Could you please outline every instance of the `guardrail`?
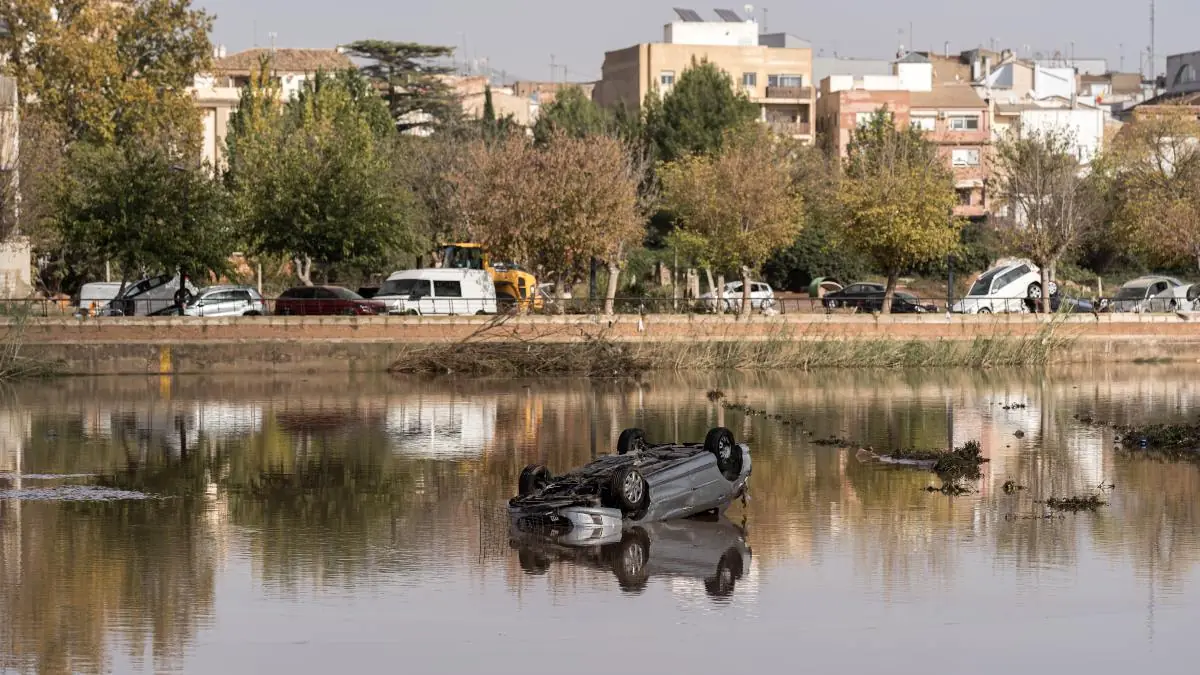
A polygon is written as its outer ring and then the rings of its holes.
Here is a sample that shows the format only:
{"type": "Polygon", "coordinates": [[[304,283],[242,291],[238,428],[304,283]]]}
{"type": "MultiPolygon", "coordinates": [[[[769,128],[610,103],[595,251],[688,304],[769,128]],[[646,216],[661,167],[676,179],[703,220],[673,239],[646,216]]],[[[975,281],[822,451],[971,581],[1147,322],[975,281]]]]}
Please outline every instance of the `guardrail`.
{"type": "MultiPolygon", "coordinates": [[[[218,303],[189,308],[188,316],[296,315],[308,316],[404,314],[437,315],[470,315],[490,312],[492,299],[470,298],[424,298],[418,301],[408,301],[403,308],[390,306],[382,300],[283,300],[266,297],[261,304],[218,303]]],[[[104,318],[116,316],[180,316],[170,300],[129,300],[117,309],[106,306],[77,307],[66,301],[46,299],[0,300],[0,316],[104,318]]],[[[877,298],[830,297],[822,298],[785,296],[765,299],[755,298],[750,301],[756,314],[832,313],[843,314],[868,314],[881,312],[883,302],[877,298]]],[[[616,297],[613,310],[619,314],[673,314],[714,313],[719,303],[711,298],[638,297],[616,297]]],[[[1056,312],[1128,311],[1150,313],[1200,310],[1200,302],[1183,301],[1184,306],[1171,305],[1166,298],[1146,300],[1141,308],[1111,307],[1106,299],[1058,298],[1052,300],[1051,309],[1056,312]]],[[[507,314],[595,314],[603,311],[604,299],[551,299],[536,304],[498,301],[496,313],[507,314]]],[[[956,298],[970,314],[1029,313],[1040,305],[1040,301],[1024,297],[986,298],[956,298]]],[[[893,300],[893,314],[943,313],[947,311],[946,298],[918,297],[910,294],[893,300]]],[[[731,296],[724,299],[725,313],[735,313],[741,308],[741,296],[731,296]]]]}

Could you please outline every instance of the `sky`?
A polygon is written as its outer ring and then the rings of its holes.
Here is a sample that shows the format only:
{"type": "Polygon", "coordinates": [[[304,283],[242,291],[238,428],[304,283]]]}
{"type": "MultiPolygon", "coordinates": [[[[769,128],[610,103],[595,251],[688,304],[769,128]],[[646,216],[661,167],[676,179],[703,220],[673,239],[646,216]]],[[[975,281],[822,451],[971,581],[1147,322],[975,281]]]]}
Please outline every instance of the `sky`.
{"type": "MultiPolygon", "coordinates": [[[[706,18],[716,18],[711,8],[724,6],[744,14],[743,4],[689,4],[688,0],[498,0],[337,0],[192,0],[217,16],[213,40],[231,52],[271,44],[271,34],[277,47],[331,47],[358,39],[373,38],[454,46],[469,59],[486,59],[493,69],[526,79],[550,80],[552,59],[557,66],[555,77],[581,81],[599,79],[604,52],[661,39],[663,25],[676,19],[672,7],[693,8],[706,18]]],[[[844,0],[840,2],[777,2],[759,0],[753,12],[761,24],[765,6],[768,31],[792,33],[813,42],[815,55],[892,58],[900,44],[919,50],[943,51],[947,40],[953,52],[992,44],[1019,52],[1070,55],[1072,40],[1076,58],[1105,57],[1111,69],[1119,69],[1123,54],[1125,71],[1137,71],[1150,42],[1149,2],[1118,2],[1114,0],[1010,0],[1000,3],[911,0],[906,6],[893,0],[844,0]]],[[[1195,0],[1157,0],[1157,66],[1161,75],[1167,54],[1200,50],[1200,3],[1195,0]]]]}

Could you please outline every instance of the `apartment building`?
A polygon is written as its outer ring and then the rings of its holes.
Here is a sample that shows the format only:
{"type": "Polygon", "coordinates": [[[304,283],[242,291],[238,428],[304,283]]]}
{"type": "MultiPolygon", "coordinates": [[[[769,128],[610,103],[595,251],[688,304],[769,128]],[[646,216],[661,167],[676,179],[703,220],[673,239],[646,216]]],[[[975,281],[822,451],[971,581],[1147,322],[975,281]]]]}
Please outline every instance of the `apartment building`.
{"type": "Polygon", "coordinates": [[[601,79],[596,85],[592,99],[606,107],[625,106],[636,109],[650,92],[668,93],[685,70],[694,63],[705,59],[730,74],[735,86],[759,106],[760,119],[777,132],[806,140],[812,139],[812,119],[815,97],[811,43],[786,33],[762,34],[754,19],[743,19],[731,10],[717,10],[719,21],[705,21],[696,11],[676,9],[680,20],[664,25],[662,42],[644,43],[605,53],[601,79]]]}
{"type": "Polygon", "coordinates": [[[264,57],[270,59],[272,76],[280,86],[281,99],[287,101],[299,91],[304,81],[319,71],[330,72],[354,68],[354,64],[349,57],[337,49],[314,49],[256,48],[227,55],[223,46],[215,49],[212,71],[195,76],[192,92],[195,104],[202,114],[202,159],[215,167],[222,166],[225,160],[225,141],[229,118],[238,105],[242,88],[249,83],[252,72],[256,71],[264,57]]]}
{"type": "Polygon", "coordinates": [[[991,117],[988,105],[968,83],[934,84],[933,64],[927,56],[911,51],[894,62],[892,75],[834,75],[823,80],[817,107],[817,133],[822,133],[839,156],[845,156],[854,131],[880,109],[887,107],[897,125],[910,125],[925,131],[953,172],[959,203],[955,214],[973,219],[985,218],[989,204],[987,191],[988,155],[991,145],[991,117]]]}

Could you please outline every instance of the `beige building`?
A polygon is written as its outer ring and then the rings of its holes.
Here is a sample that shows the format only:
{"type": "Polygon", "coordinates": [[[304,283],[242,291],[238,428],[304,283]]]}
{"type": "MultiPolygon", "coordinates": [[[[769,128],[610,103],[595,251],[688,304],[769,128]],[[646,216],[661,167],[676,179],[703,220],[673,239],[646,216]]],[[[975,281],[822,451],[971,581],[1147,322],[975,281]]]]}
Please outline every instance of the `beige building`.
{"type": "Polygon", "coordinates": [[[192,94],[202,114],[202,159],[214,167],[223,166],[225,159],[225,140],[230,116],[236,109],[240,99],[241,89],[249,83],[251,73],[258,69],[262,58],[270,58],[273,77],[280,88],[281,99],[285,101],[294,96],[307,78],[319,71],[332,72],[356,67],[350,59],[338,49],[314,49],[256,48],[228,55],[222,46],[216,50],[212,71],[196,76],[192,94]]]}
{"type": "Polygon", "coordinates": [[[705,59],[730,74],[735,86],[759,106],[760,118],[777,132],[805,139],[812,138],[812,116],[815,97],[811,44],[788,34],[761,34],[755,21],[741,19],[730,10],[719,10],[722,21],[704,21],[692,10],[676,10],[682,19],[666,25],[662,42],[640,44],[605,54],[601,80],[596,84],[593,99],[605,107],[625,106],[637,109],[650,91],[668,92],[685,70],[694,63],[705,59]]]}

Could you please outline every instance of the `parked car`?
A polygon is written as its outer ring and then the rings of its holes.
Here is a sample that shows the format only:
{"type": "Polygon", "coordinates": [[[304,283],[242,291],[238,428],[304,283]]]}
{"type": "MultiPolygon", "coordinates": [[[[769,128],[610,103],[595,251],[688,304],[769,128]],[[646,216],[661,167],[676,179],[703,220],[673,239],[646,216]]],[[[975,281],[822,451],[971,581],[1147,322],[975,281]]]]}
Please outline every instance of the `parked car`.
{"type": "MultiPolygon", "coordinates": [[[[1093,313],[1097,311],[1097,307],[1102,305],[1090,299],[1065,296],[1061,293],[1057,293],[1050,298],[1050,311],[1055,313],[1059,312],[1070,313],[1093,313]]],[[[1026,299],[1026,307],[1028,312],[1035,312],[1040,304],[1038,299],[1026,299]]]]}
{"type": "MultiPolygon", "coordinates": [[[[1039,299],[1042,295],[1042,287],[1039,267],[1028,261],[1016,260],[997,265],[983,274],[975,281],[965,297],[952,305],[951,311],[958,313],[1016,313],[1028,311],[1027,299],[1039,299]]],[[[1050,291],[1052,296],[1058,293],[1057,284],[1052,281],[1050,291]]]]}
{"type": "Polygon", "coordinates": [[[518,495],[509,501],[510,513],[518,525],[591,528],[599,527],[620,528],[624,522],[641,523],[691,516],[708,511],[721,512],[734,499],[744,494],[751,469],[749,447],[735,442],[733,434],[726,428],[715,428],[709,431],[703,443],[653,445],[646,442],[644,432],[639,429],[626,429],[619,437],[616,455],[605,456],[559,477],[553,477],[545,466],[531,464],[522,471],[518,484],[518,495]]]}
{"type": "Polygon", "coordinates": [[[268,313],[264,300],[255,288],[245,286],[220,285],[201,289],[182,310],[183,316],[210,317],[249,316],[260,316],[268,313]]]}
{"type": "Polygon", "coordinates": [[[121,282],[90,282],[82,285],[78,294],[75,298],[73,303],[78,309],[79,313],[94,316],[103,314],[110,309],[110,303],[121,293],[121,282]]]}
{"type": "MultiPolygon", "coordinates": [[[[763,282],[751,282],[751,309],[758,310],[763,310],[775,306],[775,299],[773,290],[770,285],[763,282]]],[[[725,310],[733,312],[740,311],[743,298],[742,281],[733,281],[725,284],[723,294],[724,298],[725,310]]],[[[702,307],[710,311],[716,311],[719,306],[719,302],[714,291],[710,291],[698,297],[702,307]]]]}
{"type": "Polygon", "coordinates": [[[395,272],[381,287],[374,300],[385,304],[389,314],[453,315],[493,314],[497,312],[497,298],[496,289],[489,272],[479,269],[449,268],[429,268],[395,272]]]}
{"type": "Polygon", "coordinates": [[[364,299],[356,293],[345,288],[334,286],[301,286],[286,290],[275,303],[275,313],[281,315],[371,315],[387,313],[387,305],[382,302],[364,299]]]}
{"type": "Polygon", "coordinates": [[[1109,307],[1111,311],[1127,313],[1162,312],[1193,309],[1194,294],[1189,295],[1190,286],[1175,278],[1158,275],[1148,275],[1131,280],[1122,286],[1112,297],[1109,307]]]}
{"type": "MultiPolygon", "coordinates": [[[[839,290],[825,295],[824,302],[827,309],[853,308],[866,312],[881,312],[886,290],[885,284],[858,282],[839,290]]],[[[936,311],[936,305],[922,304],[914,293],[898,290],[893,293],[892,313],[919,313],[936,311]]]]}
{"type": "MultiPolygon", "coordinates": [[[[143,279],[126,287],[124,292],[110,302],[108,308],[101,313],[110,316],[147,316],[155,314],[174,305],[174,296],[180,285],[180,275],[162,275],[143,279]]],[[[193,295],[197,290],[189,279],[186,286],[193,295]]]]}
{"type": "Polygon", "coordinates": [[[650,578],[656,576],[702,580],[707,594],[715,599],[728,598],[734,593],[736,584],[750,568],[752,554],[744,529],[724,518],[710,520],[686,519],[643,524],[627,529],[579,528],[566,532],[549,530],[527,531],[515,527],[510,530],[509,545],[518,551],[519,564],[524,572],[535,575],[547,573],[552,562],[558,561],[612,572],[623,590],[635,592],[644,589],[650,578]]]}

